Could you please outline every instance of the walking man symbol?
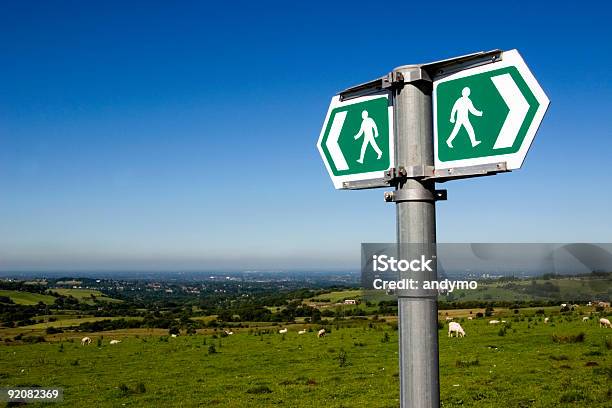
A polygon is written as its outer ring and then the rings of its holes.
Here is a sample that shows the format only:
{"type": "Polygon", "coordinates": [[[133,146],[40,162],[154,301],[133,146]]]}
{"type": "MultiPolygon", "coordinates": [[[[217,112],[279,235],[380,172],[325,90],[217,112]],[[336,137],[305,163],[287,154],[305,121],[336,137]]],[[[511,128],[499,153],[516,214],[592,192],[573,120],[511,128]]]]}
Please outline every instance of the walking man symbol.
{"type": "Polygon", "coordinates": [[[449,148],[453,148],[452,143],[462,126],[464,127],[467,132],[473,148],[481,143],[481,141],[477,141],[475,135],[469,116],[470,113],[479,117],[483,115],[483,112],[476,109],[469,97],[471,91],[469,87],[465,87],[462,91],[462,95],[454,104],[451,113],[450,122],[455,124],[450,136],[446,142],[449,148]]]}
{"type": "Polygon", "coordinates": [[[381,159],[383,153],[378,146],[375,140],[379,135],[377,127],[375,122],[372,118],[368,117],[368,111],[363,109],[362,114],[362,121],[360,129],[358,133],[354,137],[355,140],[359,139],[362,135],[364,136],[363,145],[362,143],[360,158],[356,161],[363,165],[365,153],[367,149],[368,145],[371,145],[377,153],[378,155],[377,159],[381,159]]]}

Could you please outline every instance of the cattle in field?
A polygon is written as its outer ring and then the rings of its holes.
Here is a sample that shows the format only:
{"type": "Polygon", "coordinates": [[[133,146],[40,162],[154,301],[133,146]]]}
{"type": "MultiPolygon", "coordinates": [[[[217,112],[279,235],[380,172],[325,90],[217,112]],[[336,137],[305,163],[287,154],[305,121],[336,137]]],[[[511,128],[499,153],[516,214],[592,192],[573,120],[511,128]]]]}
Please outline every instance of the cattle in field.
{"type": "Polygon", "coordinates": [[[121,340],[111,340],[110,343],[112,345],[118,344],[121,343],[121,340]]]}
{"type": "Polygon", "coordinates": [[[322,329],[318,331],[317,336],[319,338],[324,337],[326,333],[326,330],[324,329],[322,329]]]}
{"type": "Polygon", "coordinates": [[[289,329],[285,328],[283,329],[282,329],[278,331],[280,335],[281,334],[285,334],[289,331],[287,330],[289,329]]]}
{"type": "Polygon", "coordinates": [[[454,332],[456,336],[457,337],[463,337],[465,336],[465,332],[464,330],[459,323],[455,322],[450,322],[449,325],[448,333],[448,337],[452,337],[454,332]]]}
{"type": "Polygon", "coordinates": [[[298,334],[301,335],[306,333],[307,332],[305,329],[303,330],[298,331],[298,334]]]}
{"type": "Polygon", "coordinates": [[[81,344],[82,346],[91,344],[92,340],[90,337],[84,337],[83,339],[82,337],[81,344]]]}
{"type": "Polygon", "coordinates": [[[584,316],[582,319],[583,322],[588,322],[589,318],[588,316],[584,316]]]}
{"type": "Polygon", "coordinates": [[[501,322],[498,320],[491,320],[490,319],[489,324],[498,324],[501,322]]]}
{"type": "Polygon", "coordinates": [[[600,327],[608,327],[612,328],[612,324],[611,324],[610,320],[609,320],[605,318],[601,318],[599,319],[600,327]]]}

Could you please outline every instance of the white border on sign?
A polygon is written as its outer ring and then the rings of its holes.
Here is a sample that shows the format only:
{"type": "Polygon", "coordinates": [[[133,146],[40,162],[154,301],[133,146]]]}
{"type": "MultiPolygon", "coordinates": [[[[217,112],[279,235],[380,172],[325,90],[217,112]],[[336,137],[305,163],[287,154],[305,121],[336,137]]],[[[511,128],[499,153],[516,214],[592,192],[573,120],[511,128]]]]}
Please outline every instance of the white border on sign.
{"type": "Polygon", "coordinates": [[[325,131],[327,127],[331,112],[338,107],[344,107],[363,102],[375,99],[384,98],[389,102],[389,92],[385,92],[369,96],[358,97],[345,101],[340,101],[340,97],[337,95],[332,98],[326,116],[317,144],[317,148],[328,172],[336,189],[344,189],[343,184],[345,182],[365,181],[369,180],[382,179],[386,170],[393,167],[395,162],[394,137],[393,106],[388,105],[389,129],[389,148],[390,164],[388,169],[378,171],[338,176],[334,175],[331,166],[328,162],[322,147],[322,143],[325,131]]]}
{"type": "Polygon", "coordinates": [[[434,157],[436,169],[446,169],[450,168],[506,162],[508,170],[519,169],[522,165],[539,127],[550,102],[548,98],[516,49],[502,52],[501,61],[465,70],[434,81],[433,96],[434,115],[433,119],[434,129],[434,157]],[[438,158],[437,99],[437,88],[439,84],[449,81],[510,66],[515,66],[523,78],[538,102],[539,106],[528,129],[520,149],[515,153],[442,162],[438,158]]]}

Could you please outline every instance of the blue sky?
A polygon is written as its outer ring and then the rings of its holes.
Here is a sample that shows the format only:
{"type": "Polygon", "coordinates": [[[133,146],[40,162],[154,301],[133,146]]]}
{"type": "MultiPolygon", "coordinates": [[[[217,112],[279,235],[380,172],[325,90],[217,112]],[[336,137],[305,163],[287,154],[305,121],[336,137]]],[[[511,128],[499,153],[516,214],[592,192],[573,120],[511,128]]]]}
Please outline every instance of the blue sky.
{"type": "Polygon", "coordinates": [[[609,163],[612,156],[612,134],[609,123],[612,108],[610,3],[566,5],[560,2],[439,2],[432,6],[420,3],[300,2],[247,2],[217,3],[91,2],[5,2],[0,22],[0,270],[194,269],[233,268],[340,268],[358,265],[360,242],[387,242],[395,240],[395,208],[382,200],[383,191],[334,191],[315,146],[330,98],[341,89],[382,75],[399,65],[427,62],[482,50],[518,48],[552,102],[522,170],[506,175],[446,183],[450,200],[438,204],[438,240],[442,242],[612,242],[609,163]]]}

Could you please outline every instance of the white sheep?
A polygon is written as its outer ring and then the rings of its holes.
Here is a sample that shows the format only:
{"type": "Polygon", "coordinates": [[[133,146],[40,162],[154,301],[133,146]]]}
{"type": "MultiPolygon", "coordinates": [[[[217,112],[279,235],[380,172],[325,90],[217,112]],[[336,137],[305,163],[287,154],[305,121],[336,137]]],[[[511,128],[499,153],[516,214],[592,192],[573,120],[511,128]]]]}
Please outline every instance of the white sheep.
{"type": "Polygon", "coordinates": [[[498,320],[491,320],[490,319],[489,324],[496,325],[494,324],[498,324],[501,322],[498,320]]]}
{"type": "Polygon", "coordinates": [[[280,335],[281,334],[285,334],[289,331],[287,330],[289,329],[285,328],[283,329],[282,329],[278,331],[280,335]]]}
{"type": "Polygon", "coordinates": [[[324,337],[326,333],[325,329],[320,329],[322,330],[319,330],[317,334],[318,338],[324,337]]]}
{"type": "Polygon", "coordinates": [[[599,319],[600,327],[608,327],[612,328],[612,325],[610,321],[606,318],[601,318],[599,319]]]}
{"type": "Polygon", "coordinates": [[[452,337],[454,332],[456,335],[456,337],[463,337],[465,336],[465,332],[464,330],[459,323],[455,322],[450,322],[449,324],[448,333],[448,337],[452,337]]]}

